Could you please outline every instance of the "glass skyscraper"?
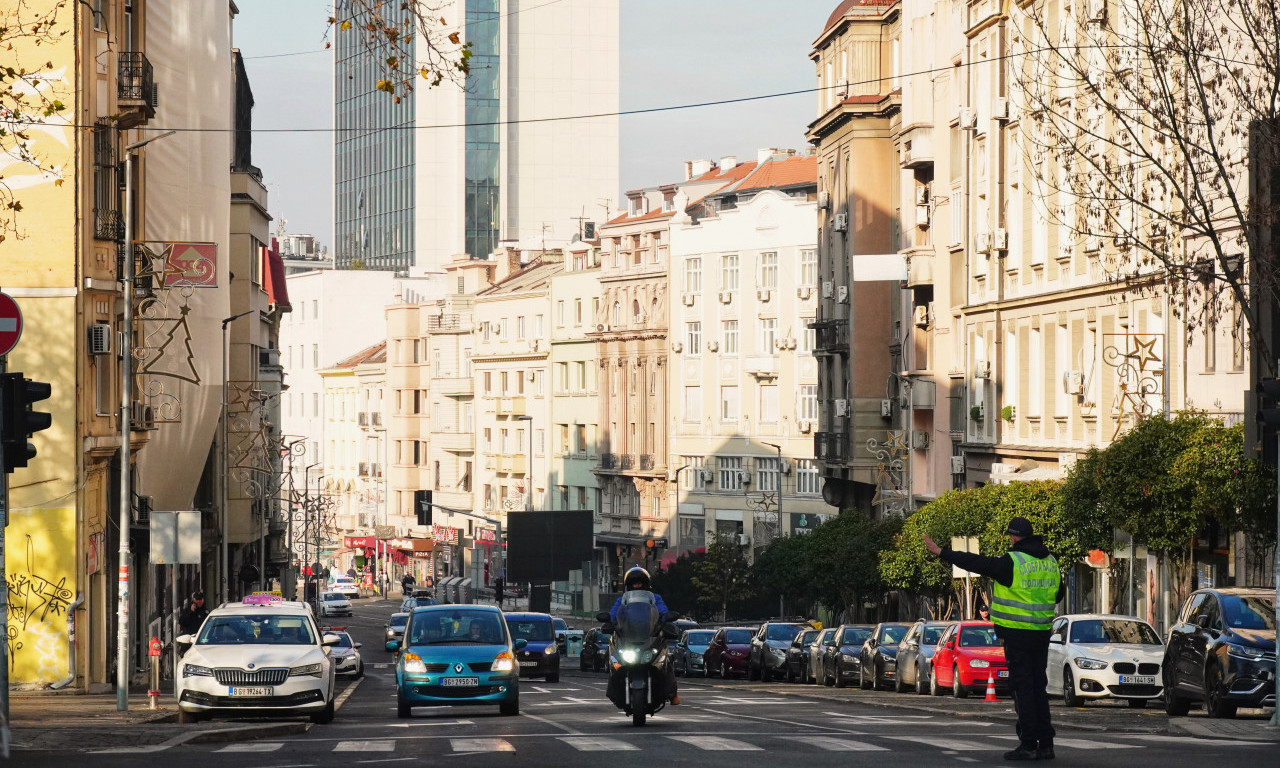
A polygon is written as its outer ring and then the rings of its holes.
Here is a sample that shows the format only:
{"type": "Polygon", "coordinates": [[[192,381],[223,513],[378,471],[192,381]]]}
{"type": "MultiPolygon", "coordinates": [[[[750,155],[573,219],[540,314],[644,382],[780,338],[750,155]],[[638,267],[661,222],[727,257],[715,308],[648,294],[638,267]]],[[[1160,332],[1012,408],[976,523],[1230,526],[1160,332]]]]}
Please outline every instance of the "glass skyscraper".
{"type": "Polygon", "coordinates": [[[466,253],[473,259],[483,259],[496,248],[498,236],[500,146],[499,141],[499,0],[466,0],[466,38],[472,44],[472,54],[465,98],[466,140],[465,167],[466,191],[465,205],[466,253]]]}

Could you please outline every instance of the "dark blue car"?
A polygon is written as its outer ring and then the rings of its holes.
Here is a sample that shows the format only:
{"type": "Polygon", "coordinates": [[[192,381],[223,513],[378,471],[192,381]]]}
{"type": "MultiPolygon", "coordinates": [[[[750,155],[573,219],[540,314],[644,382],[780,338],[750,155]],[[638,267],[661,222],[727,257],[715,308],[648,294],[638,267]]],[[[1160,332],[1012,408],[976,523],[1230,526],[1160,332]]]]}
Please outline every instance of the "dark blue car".
{"type": "Polygon", "coordinates": [[[543,677],[547,683],[558,683],[560,670],[560,658],[552,618],[549,614],[525,612],[509,612],[504,615],[513,640],[523,640],[526,644],[517,654],[520,677],[543,677]]]}

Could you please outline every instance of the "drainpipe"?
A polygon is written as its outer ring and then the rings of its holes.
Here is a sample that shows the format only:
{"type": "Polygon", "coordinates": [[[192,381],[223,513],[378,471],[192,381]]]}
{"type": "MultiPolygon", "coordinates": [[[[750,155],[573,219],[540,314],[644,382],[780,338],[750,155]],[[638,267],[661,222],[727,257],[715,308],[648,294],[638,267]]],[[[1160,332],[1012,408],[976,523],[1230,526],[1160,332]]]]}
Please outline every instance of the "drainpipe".
{"type": "Polygon", "coordinates": [[[76,598],[68,607],[67,614],[68,622],[69,658],[69,675],[65,678],[51,684],[50,689],[61,689],[71,684],[76,676],[76,647],[75,612],[84,602],[83,593],[77,592],[76,598]]]}

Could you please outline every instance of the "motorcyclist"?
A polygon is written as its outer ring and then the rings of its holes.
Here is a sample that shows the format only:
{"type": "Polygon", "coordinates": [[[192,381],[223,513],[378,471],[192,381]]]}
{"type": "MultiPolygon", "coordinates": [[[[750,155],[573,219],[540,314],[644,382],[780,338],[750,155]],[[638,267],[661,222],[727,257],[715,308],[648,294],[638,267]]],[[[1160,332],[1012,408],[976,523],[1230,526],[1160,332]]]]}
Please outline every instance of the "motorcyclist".
{"type": "MultiPolygon", "coordinates": [[[[624,594],[629,591],[642,590],[651,593],[661,620],[667,620],[668,609],[661,595],[651,590],[651,577],[647,570],[639,566],[635,566],[626,572],[624,579],[624,594]]],[[[670,693],[670,703],[675,706],[680,704],[677,688],[677,681],[672,660],[669,655],[665,666],[667,689],[670,693]]],[[[618,613],[623,603],[623,595],[620,594],[610,610],[610,621],[616,624],[618,613]]]]}

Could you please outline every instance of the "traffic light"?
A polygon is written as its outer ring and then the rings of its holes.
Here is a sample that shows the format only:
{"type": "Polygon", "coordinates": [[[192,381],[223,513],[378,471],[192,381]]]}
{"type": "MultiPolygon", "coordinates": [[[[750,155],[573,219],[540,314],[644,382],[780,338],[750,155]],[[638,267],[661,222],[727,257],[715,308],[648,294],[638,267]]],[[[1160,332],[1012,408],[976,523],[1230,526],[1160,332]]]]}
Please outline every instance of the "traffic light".
{"type": "Polygon", "coordinates": [[[1268,377],[1259,380],[1257,386],[1257,405],[1255,417],[1257,425],[1257,437],[1261,461],[1268,466],[1275,467],[1280,456],[1277,455],[1277,435],[1280,430],[1280,378],[1268,377]]]}
{"type": "Polygon", "coordinates": [[[24,378],[20,372],[0,375],[0,443],[2,443],[4,469],[7,474],[20,467],[26,467],[29,461],[37,455],[36,447],[28,440],[36,432],[49,428],[53,420],[49,413],[32,410],[32,404],[47,399],[51,396],[50,384],[24,378]]]}
{"type": "Polygon", "coordinates": [[[649,539],[645,541],[645,547],[648,549],[666,549],[669,541],[665,538],[660,538],[658,539],[649,539]]]}
{"type": "Polygon", "coordinates": [[[430,490],[415,490],[415,501],[417,524],[421,526],[428,526],[432,524],[432,510],[433,492],[430,490]]]}

